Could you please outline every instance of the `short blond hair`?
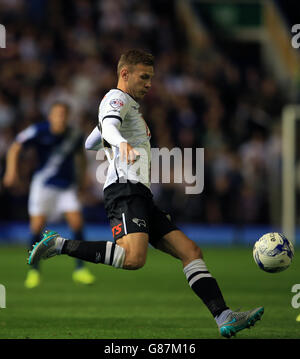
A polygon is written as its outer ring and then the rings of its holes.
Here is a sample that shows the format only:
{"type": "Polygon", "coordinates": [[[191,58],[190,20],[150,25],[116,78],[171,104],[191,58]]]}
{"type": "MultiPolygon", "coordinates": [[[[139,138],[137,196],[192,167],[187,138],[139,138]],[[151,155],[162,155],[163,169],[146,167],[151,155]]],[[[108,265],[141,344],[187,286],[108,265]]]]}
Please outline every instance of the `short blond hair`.
{"type": "Polygon", "coordinates": [[[132,49],[125,52],[127,53],[122,54],[118,63],[117,69],[117,73],[118,77],[120,76],[120,72],[122,68],[126,65],[130,66],[139,64],[143,64],[149,66],[153,66],[154,64],[154,57],[152,54],[140,49],[132,49]]]}

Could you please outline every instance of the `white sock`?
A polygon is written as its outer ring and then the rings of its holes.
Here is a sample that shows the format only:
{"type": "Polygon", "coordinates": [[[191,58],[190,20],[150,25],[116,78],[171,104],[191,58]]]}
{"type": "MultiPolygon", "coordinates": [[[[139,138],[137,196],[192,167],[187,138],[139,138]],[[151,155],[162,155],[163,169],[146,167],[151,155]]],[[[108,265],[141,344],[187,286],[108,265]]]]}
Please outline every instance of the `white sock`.
{"type": "Polygon", "coordinates": [[[61,254],[61,251],[63,246],[66,239],[62,237],[57,237],[56,240],[56,248],[57,254],[61,254]]]}
{"type": "Polygon", "coordinates": [[[116,268],[123,268],[123,266],[125,259],[125,249],[122,247],[116,244],[115,247],[113,257],[112,266],[116,268]]]}

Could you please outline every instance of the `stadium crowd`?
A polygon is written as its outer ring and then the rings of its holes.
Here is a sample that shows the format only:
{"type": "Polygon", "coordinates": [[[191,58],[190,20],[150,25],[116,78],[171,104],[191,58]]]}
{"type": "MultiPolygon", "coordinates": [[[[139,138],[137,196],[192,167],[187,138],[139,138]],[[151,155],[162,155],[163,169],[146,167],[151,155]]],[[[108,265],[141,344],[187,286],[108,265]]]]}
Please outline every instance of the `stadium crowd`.
{"type": "MultiPolygon", "coordinates": [[[[184,185],[176,183],[153,185],[153,192],[160,206],[171,213],[178,222],[197,222],[213,224],[236,223],[240,224],[267,223],[278,220],[276,205],[278,197],[281,146],[280,141],[280,118],[285,99],[274,79],[267,76],[260,68],[236,63],[225,54],[220,54],[213,59],[197,59],[187,51],[184,31],[176,22],[176,15],[173,1],[104,0],[100,1],[0,0],[0,23],[5,24],[7,33],[7,47],[0,50],[0,173],[3,177],[6,153],[16,134],[31,124],[45,119],[50,104],[57,99],[67,101],[72,106],[72,125],[81,127],[86,138],[97,122],[98,105],[106,91],[116,86],[116,61],[125,49],[139,47],[149,50],[156,56],[155,76],[151,90],[143,101],[142,111],[152,134],[152,147],[205,148],[204,189],[201,194],[185,195],[184,185]]],[[[26,151],[21,162],[22,184],[11,190],[0,186],[0,221],[21,220],[27,219],[27,194],[34,162],[34,152],[26,151]]],[[[102,201],[101,185],[96,178],[96,172],[100,162],[95,159],[95,153],[87,153],[88,167],[85,190],[82,196],[86,221],[102,221],[105,217],[102,201]]]]}

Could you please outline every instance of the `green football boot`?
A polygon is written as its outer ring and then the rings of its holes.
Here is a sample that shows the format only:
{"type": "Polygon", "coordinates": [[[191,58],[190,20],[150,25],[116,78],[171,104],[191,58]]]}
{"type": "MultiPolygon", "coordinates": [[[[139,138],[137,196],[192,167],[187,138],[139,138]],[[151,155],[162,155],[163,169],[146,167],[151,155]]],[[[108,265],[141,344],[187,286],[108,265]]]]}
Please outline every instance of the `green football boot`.
{"type": "Polygon", "coordinates": [[[49,231],[47,230],[43,233],[43,237],[42,240],[33,245],[33,249],[29,252],[28,264],[31,265],[38,263],[41,259],[47,259],[56,255],[60,254],[61,249],[64,242],[63,238],[59,236],[59,234],[53,231],[49,231]]]}
{"type": "Polygon", "coordinates": [[[260,307],[255,309],[244,312],[231,312],[228,316],[224,322],[219,325],[219,330],[221,335],[228,338],[235,335],[238,332],[246,328],[249,328],[254,325],[256,321],[260,320],[264,312],[264,307],[260,307]]]}

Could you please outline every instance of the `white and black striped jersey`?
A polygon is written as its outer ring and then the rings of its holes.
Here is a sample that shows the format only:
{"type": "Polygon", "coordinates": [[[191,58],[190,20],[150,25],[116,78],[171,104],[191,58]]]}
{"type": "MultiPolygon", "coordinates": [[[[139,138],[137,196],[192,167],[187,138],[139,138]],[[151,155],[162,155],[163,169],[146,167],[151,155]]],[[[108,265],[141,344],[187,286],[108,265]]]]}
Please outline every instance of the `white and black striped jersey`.
{"type": "Polygon", "coordinates": [[[150,188],[150,175],[151,153],[150,139],[151,137],[150,131],[139,109],[140,105],[128,94],[119,89],[112,89],[105,95],[100,104],[98,117],[99,123],[99,129],[102,134],[105,151],[109,164],[106,180],[103,188],[108,187],[112,183],[129,180],[135,182],[139,182],[150,188]],[[140,153],[139,159],[132,165],[120,161],[119,155],[119,144],[125,140],[140,153]]]}

